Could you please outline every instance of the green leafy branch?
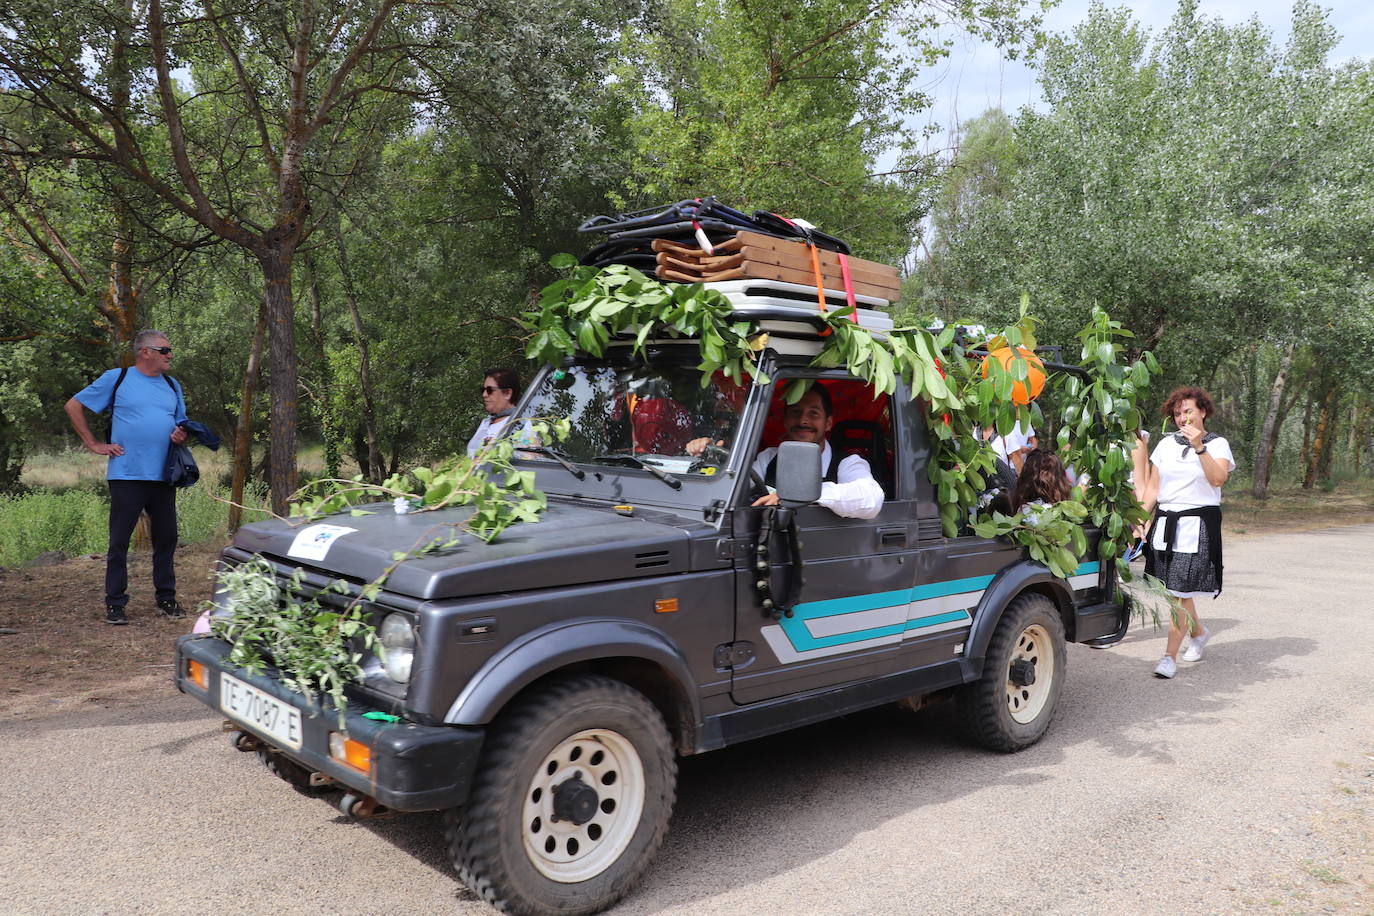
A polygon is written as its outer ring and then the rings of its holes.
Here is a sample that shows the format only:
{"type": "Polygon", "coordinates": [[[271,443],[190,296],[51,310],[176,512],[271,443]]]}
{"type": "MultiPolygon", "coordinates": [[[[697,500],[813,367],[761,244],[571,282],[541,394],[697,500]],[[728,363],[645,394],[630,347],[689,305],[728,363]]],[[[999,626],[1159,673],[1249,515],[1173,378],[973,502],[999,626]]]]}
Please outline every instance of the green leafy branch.
{"type": "Polygon", "coordinates": [[[1027,548],[1031,558],[1046,565],[1057,576],[1064,578],[1073,575],[1079,564],[1079,559],[1087,550],[1087,540],[1082,525],[1089,512],[1081,500],[1082,491],[1077,489],[1073,497],[1051,504],[1030,504],[1017,514],[1010,516],[997,512],[972,524],[972,528],[979,537],[1006,536],[1027,548]]]}
{"type": "MultiPolygon", "coordinates": [[[[936,491],[943,531],[952,538],[996,467],[996,456],[977,433],[982,428],[1006,436],[1018,422],[1042,427],[1045,419],[1038,404],[1016,405],[1012,397],[1016,385],[1028,381],[1032,367],[1019,348],[1035,350],[1035,322],[1023,295],[1017,323],[984,340],[962,340],[953,325],[936,332],[922,327],[905,327],[877,333],[853,321],[852,306],[818,314],[823,346],[811,364],[818,368],[844,368],[880,393],[893,394],[900,379],[925,408],[933,450],[928,472],[936,491]],[[1013,354],[1007,365],[972,353],[1009,347],[1013,354]]],[[[628,266],[598,268],[579,266],[571,255],[559,255],[550,263],[569,272],[544,290],[537,308],[526,314],[524,324],[531,333],[527,356],[553,365],[581,350],[599,357],[613,338],[632,335],[634,352],[641,353],[647,341],[664,337],[699,339],[703,386],[718,369],[738,383],[747,375],[765,384],[768,380],[757,367],[768,336],[735,316],[725,296],[700,284],[663,284],[628,266]]],[[[1117,339],[1131,334],[1096,307],[1080,335],[1087,382],[1069,374],[1052,374],[1063,403],[1061,439],[1070,444],[1063,455],[1091,477],[1081,499],[1058,514],[1066,520],[1079,511],[1102,531],[1098,551],[1103,560],[1118,558],[1132,527],[1145,519],[1127,480],[1140,414],[1138,400],[1159,368],[1150,354],[1127,367],[1119,362],[1123,349],[1117,339]]],[[[1078,566],[1065,560],[1065,551],[1086,552],[1080,525],[1034,525],[1008,521],[995,531],[1026,547],[1033,557],[1065,576],[1078,566]]],[[[790,401],[799,400],[807,386],[794,385],[785,394],[790,401]]]]}
{"type": "Polygon", "coordinates": [[[431,467],[422,466],[392,476],[380,485],[364,481],[360,476],[350,479],[324,478],[312,482],[292,496],[291,514],[307,521],[348,510],[353,517],[369,515],[376,510],[360,507],[383,500],[400,500],[407,512],[425,512],[470,505],[475,509],[461,527],[485,542],[493,541],[510,525],[519,521],[534,522],[547,505],[546,496],[535,487],[535,472],[516,469],[511,462],[522,445],[560,441],[569,433],[570,422],[564,418],[551,421],[510,421],[521,424],[517,435],[499,438],[471,457],[461,454],[449,457],[431,467]]]}
{"type": "Polygon", "coordinates": [[[577,265],[571,254],[556,255],[550,262],[555,268],[568,269],[568,275],[544,288],[537,308],[525,314],[522,323],[531,333],[527,357],[553,366],[579,351],[600,357],[613,337],[633,333],[633,353],[642,354],[647,343],[654,339],[692,337],[700,340],[702,385],[706,386],[717,370],[741,385],[745,375],[767,384],[768,379],[758,370],[758,354],[766,344],[766,336],[755,331],[750,321],[730,320],[734,308],[723,294],[698,284],[663,284],[630,267],[616,264],[602,269],[577,265]]]}
{"type": "MultiPolygon", "coordinates": [[[[219,590],[226,597],[233,614],[211,617],[211,634],[231,644],[228,662],[253,673],[262,671],[270,661],[280,672],[282,683],[303,695],[314,705],[327,694],[339,712],[341,729],[343,725],[344,691],[346,684],[362,680],[360,645],[363,650],[380,650],[380,643],[361,603],[356,599],[342,609],[322,605],[316,597],[305,598],[301,582],[302,571],[296,568],[286,585],[279,582],[270,563],[259,555],[242,564],[221,569],[217,574],[219,590]]],[[[347,584],[335,579],[327,589],[343,593],[347,584]]]]}

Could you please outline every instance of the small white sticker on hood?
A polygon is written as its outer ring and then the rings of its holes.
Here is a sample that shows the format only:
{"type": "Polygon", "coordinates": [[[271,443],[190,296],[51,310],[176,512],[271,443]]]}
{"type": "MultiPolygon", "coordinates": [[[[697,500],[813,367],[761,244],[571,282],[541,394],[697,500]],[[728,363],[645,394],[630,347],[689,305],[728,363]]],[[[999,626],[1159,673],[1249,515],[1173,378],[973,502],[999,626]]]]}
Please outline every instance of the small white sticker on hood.
{"type": "Polygon", "coordinates": [[[318,524],[305,527],[299,531],[287,552],[288,556],[300,559],[320,561],[324,559],[331,545],[337,538],[358,530],[354,528],[327,524],[318,524]]]}

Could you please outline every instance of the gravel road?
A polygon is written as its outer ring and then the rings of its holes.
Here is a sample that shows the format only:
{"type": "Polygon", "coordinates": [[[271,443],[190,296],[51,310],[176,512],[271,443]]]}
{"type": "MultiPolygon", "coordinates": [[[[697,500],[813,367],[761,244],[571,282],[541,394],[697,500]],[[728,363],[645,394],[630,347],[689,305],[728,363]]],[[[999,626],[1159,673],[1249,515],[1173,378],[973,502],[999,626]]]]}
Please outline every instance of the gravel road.
{"type": "MultiPolygon", "coordinates": [[[[667,842],[638,889],[615,913],[829,914],[914,913],[1374,913],[1374,572],[1374,525],[1234,541],[1228,545],[1226,593],[1198,608],[1216,634],[1205,659],[1167,682],[1150,677],[1164,634],[1138,625],[1121,645],[1105,651],[1070,646],[1068,682],[1054,727],[1040,744],[1015,756],[989,755],[961,741],[948,705],[914,715],[890,707],[683,761],[679,800],[667,842]]],[[[417,815],[355,823],[265,773],[253,756],[230,751],[213,713],[170,691],[138,708],[97,710],[0,725],[6,784],[0,804],[0,910],[7,913],[280,914],[489,912],[457,883],[443,855],[437,816],[417,815]]]]}

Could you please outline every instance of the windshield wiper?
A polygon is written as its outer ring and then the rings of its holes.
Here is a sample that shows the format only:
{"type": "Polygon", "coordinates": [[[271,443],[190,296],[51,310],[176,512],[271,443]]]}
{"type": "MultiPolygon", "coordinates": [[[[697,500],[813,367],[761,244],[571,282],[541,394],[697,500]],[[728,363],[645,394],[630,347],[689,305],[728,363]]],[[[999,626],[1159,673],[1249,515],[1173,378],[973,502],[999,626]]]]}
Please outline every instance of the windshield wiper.
{"type": "Polygon", "coordinates": [[[579,481],[585,479],[586,472],[574,465],[563,455],[554,449],[543,446],[522,446],[516,451],[550,456],[579,481]]]}
{"type": "Polygon", "coordinates": [[[624,461],[647,471],[676,490],[681,490],[682,484],[679,479],[631,454],[603,454],[590,459],[595,462],[610,461],[624,461]]]}

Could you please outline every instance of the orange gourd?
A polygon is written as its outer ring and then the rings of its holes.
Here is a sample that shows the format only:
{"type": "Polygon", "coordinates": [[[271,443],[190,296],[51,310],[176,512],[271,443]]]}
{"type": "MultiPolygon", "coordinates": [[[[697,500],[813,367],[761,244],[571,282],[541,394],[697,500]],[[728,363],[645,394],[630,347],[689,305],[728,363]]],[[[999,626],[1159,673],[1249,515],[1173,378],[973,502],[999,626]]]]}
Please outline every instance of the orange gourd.
{"type": "MultiPolygon", "coordinates": [[[[1042,360],[1032,351],[1024,347],[1018,347],[1017,351],[1027,364],[1028,376],[1026,382],[1016,381],[1013,386],[1012,399],[1015,404],[1025,406],[1037,397],[1043,389],[1046,381],[1046,374],[1042,360]]],[[[981,371],[984,378],[988,376],[988,360],[995,359],[1009,372],[1015,356],[1009,347],[1003,347],[990,352],[983,362],[981,371]]]]}

